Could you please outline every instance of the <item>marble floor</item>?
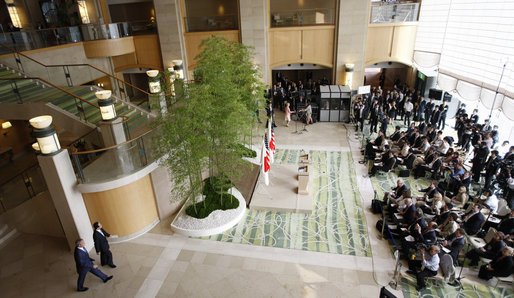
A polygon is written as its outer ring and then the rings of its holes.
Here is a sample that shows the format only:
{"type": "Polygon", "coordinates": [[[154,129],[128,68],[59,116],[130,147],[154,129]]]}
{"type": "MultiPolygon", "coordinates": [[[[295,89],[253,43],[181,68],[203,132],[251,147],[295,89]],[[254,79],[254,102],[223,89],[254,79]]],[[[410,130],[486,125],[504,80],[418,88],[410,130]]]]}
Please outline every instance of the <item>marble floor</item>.
{"type": "MultiPolygon", "coordinates": [[[[362,197],[372,252],[372,257],[363,257],[229,243],[189,238],[172,233],[169,227],[171,218],[162,221],[151,231],[136,239],[111,246],[117,268],[100,268],[107,274],[114,275],[114,279],[105,284],[89,273],[84,284],[90,289],[82,293],[76,292],[76,272],[72,254],[68,249],[64,239],[22,234],[0,250],[0,297],[377,297],[381,287],[388,284],[392,277],[393,260],[388,242],[378,239],[378,234],[374,226],[378,218],[368,208],[373,198],[373,189],[369,179],[363,177],[366,168],[356,162],[360,159],[359,144],[351,128],[341,123],[317,123],[307,127],[307,132],[296,135],[294,122],[289,128],[277,120],[277,147],[284,146],[318,150],[329,150],[333,148],[352,152],[359,191],[362,197]]],[[[403,296],[400,291],[392,291],[399,297],[403,296]]],[[[91,256],[100,259],[92,251],[91,256]]]]}

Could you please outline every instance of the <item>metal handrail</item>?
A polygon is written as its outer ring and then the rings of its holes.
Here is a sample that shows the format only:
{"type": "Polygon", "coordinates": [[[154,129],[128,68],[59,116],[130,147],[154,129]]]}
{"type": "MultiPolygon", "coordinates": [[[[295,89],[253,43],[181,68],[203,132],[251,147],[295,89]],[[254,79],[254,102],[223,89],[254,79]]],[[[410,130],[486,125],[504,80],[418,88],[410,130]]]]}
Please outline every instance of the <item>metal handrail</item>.
{"type": "Polygon", "coordinates": [[[139,91],[144,93],[148,95],[148,96],[152,95],[150,93],[131,84],[112,75],[92,65],[88,64],[76,64],[54,65],[47,65],[40,62],[20,52],[19,52],[5,44],[0,42],[0,46],[5,48],[16,54],[20,55],[44,67],[63,67],[68,66],[66,67],[73,66],[87,66],[105,74],[105,75],[115,79],[119,82],[120,82],[138,90],[139,91]]]}
{"type": "Polygon", "coordinates": [[[83,99],[83,98],[68,91],[42,78],[36,77],[21,77],[17,78],[0,78],[1,81],[22,80],[39,80],[51,86],[76,98],[94,107],[99,109],[100,107],[97,105],[88,101],[89,100],[83,99]]]}
{"type": "Polygon", "coordinates": [[[79,155],[86,154],[97,153],[109,150],[126,144],[134,141],[148,134],[156,129],[157,127],[142,133],[136,137],[121,143],[107,147],[93,150],[83,151],[78,152],[76,149],[69,153],[72,155],[79,155]]]}

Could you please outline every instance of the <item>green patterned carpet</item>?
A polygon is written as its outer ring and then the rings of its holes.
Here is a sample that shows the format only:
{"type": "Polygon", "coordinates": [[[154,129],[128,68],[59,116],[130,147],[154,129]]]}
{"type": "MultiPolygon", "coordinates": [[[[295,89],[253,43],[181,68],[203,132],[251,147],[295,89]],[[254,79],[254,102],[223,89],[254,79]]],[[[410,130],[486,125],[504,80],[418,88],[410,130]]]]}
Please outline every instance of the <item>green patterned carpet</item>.
{"type": "Polygon", "coordinates": [[[416,291],[416,281],[414,277],[410,278],[402,278],[401,282],[404,298],[417,297],[446,297],[450,298],[457,297],[461,298],[474,297],[480,298],[483,297],[514,297],[514,291],[500,287],[496,288],[482,284],[476,284],[472,285],[468,284],[463,284],[463,289],[459,291],[459,287],[454,287],[446,284],[441,280],[431,280],[427,281],[427,289],[419,293],[416,291]]]}
{"type": "MultiPolygon", "coordinates": [[[[352,158],[350,152],[328,151],[310,151],[311,161],[313,172],[313,193],[315,207],[311,215],[285,212],[248,210],[239,224],[222,234],[202,238],[211,240],[238,243],[321,252],[326,252],[367,257],[371,256],[371,252],[362,204],[355,177],[352,158]]],[[[275,159],[275,164],[298,164],[300,154],[306,153],[299,150],[278,150],[275,159]]]]}

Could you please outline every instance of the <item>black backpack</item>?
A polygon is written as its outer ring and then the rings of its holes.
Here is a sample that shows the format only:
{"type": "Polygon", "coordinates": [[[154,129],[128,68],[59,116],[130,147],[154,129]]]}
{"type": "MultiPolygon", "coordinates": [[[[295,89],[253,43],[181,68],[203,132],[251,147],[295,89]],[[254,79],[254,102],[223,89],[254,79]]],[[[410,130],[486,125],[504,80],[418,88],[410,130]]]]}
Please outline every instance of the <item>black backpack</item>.
{"type": "Polygon", "coordinates": [[[383,210],[382,203],[383,202],[377,199],[373,199],[372,202],[371,206],[373,214],[381,214],[383,210]]]}

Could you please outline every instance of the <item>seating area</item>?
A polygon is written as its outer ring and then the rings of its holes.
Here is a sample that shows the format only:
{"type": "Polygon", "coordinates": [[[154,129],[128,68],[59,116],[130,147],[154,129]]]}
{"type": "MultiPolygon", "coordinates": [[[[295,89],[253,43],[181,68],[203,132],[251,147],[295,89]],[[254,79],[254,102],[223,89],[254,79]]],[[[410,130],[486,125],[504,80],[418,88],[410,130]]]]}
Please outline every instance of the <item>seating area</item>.
{"type": "Polygon", "coordinates": [[[447,119],[433,113],[445,110],[446,101],[436,105],[432,99],[426,102],[421,95],[414,99],[415,90],[403,89],[383,90],[375,88],[370,95],[359,99],[353,108],[356,127],[361,138],[363,160],[359,162],[368,165],[369,174],[375,189],[375,198],[372,205],[372,210],[382,218],[376,225],[383,238],[390,239],[393,250],[401,251],[401,259],[407,261],[409,269],[405,277],[415,278],[416,288],[420,293],[425,291],[427,279],[438,279],[452,286],[463,288],[461,272],[464,267],[490,287],[512,286],[512,264],[514,241],[514,220],[512,182],[510,169],[514,156],[514,147],[509,147],[507,142],[499,144],[497,126],[492,127],[487,121],[479,123],[476,109],[470,116],[466,113],[464,105],[460,106],[456,116],[455,130],[445,123],[447,119]],[[407,102],[415,102],[416,108],[409,111],[407,102]]]}

